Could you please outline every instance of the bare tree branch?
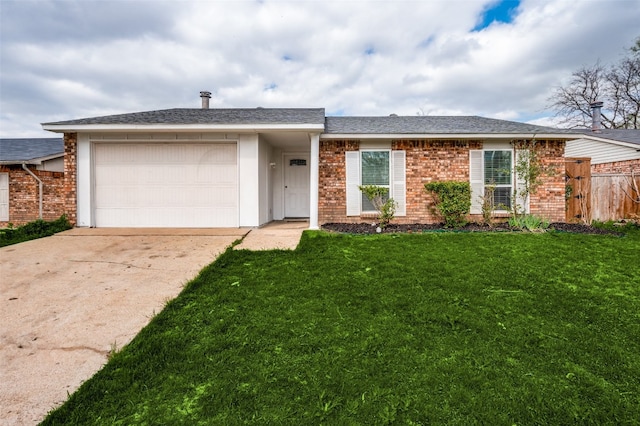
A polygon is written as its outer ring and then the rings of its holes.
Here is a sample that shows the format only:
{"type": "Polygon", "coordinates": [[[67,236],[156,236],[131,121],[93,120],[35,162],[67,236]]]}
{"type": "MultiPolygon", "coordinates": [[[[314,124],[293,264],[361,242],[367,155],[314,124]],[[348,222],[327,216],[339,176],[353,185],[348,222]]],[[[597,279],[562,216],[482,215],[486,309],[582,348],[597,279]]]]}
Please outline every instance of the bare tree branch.
{"type": "Polygon", "coordinates": [[[572,128],[590,128],[592,118],[591,103],[598,101],[605,102],[601,112],[601,123],[604,128],[625,128],[636,129],[640,128],[640,36],[636,41],[634,46],[629,49],[630,55],[624,58],[614,66],[605,67],[599,61],[590,67],[583,67],[572,73],[572,77],[566,86],[559,87],[549,99],[550,103],[549,107],[555,111],[561,126],[572,128]]]}

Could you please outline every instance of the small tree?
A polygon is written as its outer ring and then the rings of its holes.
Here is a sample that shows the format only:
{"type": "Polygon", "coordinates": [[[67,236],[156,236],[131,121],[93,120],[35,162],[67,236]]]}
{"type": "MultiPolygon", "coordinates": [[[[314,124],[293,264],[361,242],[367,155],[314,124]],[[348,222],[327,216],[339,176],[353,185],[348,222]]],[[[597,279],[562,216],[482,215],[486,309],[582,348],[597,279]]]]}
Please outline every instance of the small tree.
{"type": "Polygon", "coordinates": [[[539,187],[543,182],[541,178],[544,174],[549,174],[553,171],[542,164],[537,149],[537,143],[535,138],[529,141],[524,141],[513,143],[517,153],[514,169],[516,180],[513,193],[513,200],[511,210],[514,217],[521,216],[526,213],[525,205],[531,194],[536,192],[539,187]]]}
{"type": "Polygon", "coordinates": [[[495,192],[496,184],[485,185],[484,191],[484,195],[480,196],[479,200],[481,204],[481,209],[483,218],[483,222],[491,227],[493,226],[493,215],[496,208],[495,203],[495,192]]]}
{"type": "Polygon", "coordinates": [[[437,213],[444,221],[446,227],[460,227],[468,223],[467,218],[471,205],[471,188],[469,182],[447,181],[433,182],[427,183],[423,186],[427,192],[431,193],[435,201],[435,209],[437,213]]]}
{"type": "Polygon", "coordinates": [[[360,191],[364,194],[374,207],[378,213],[378,219],[380,228],[385,228],[395,216],[396,203],[392,198],[388,198],[389,189],[374,185],[363,185],[358,187],[360,191]]]}
{"type": "Polygon", "coordinates": [[[544,166],[540,159],[535,138],[529,141],[514,142],[514,147],[517,153],[514,169],[516,180],[516,185],[514,186],[512,203],[510,210],[511,213],[510,224],[517,227],[530,230],[540,224],[539,227],[544,228],[545,220],[526,213],[526,203],[531,194],[535,193],[539,187],[543,182],[541,177],[552,173],[551,168],[544,166]]]}

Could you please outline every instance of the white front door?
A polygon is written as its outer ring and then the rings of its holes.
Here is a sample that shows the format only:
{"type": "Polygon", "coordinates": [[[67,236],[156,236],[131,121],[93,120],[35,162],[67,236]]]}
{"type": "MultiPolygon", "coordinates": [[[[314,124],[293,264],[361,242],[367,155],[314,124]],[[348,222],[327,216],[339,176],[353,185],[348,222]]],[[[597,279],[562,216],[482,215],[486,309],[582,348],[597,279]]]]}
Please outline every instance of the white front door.
{"type": "Polygon", "coordinates": [[[309,154],[288,154],[284,156],[284,189],[285,217],[294,218],[309,217],[310,189],[310,177],[309,154]]]}

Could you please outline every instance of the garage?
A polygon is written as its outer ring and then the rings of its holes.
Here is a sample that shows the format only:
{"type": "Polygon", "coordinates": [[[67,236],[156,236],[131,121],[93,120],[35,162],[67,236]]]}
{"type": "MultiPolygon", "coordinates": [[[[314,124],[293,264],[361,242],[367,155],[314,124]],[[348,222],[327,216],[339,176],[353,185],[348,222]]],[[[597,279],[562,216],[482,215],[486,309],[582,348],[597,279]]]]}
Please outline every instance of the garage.
{"type": "Polygon", "coordinates": [[[235,143],[94,143],[93,148],[94,170],[94,192],[93,203],[95,227],[238,227],[238,178],[237,147],[235,143]]]}

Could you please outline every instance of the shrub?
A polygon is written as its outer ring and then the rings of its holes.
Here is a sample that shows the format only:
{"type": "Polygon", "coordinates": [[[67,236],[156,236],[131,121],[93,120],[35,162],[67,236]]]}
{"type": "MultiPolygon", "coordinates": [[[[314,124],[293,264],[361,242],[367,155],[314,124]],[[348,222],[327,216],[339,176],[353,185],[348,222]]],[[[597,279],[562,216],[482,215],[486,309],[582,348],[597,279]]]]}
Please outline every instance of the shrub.
{"type": "Polygon", "coordinates": [[[549,226],[549,222],[545,219],[538,216],[532,215],[523,215],[525,216],[509,217],[509,225],[520,229],[532,232],[544,232],[549,226]]]}
{"type": "Polygon", "coordinates": [[[374,185],[364,185],[359,187],[360,191],[364,194],[378,212],[379,227],[384,228],[395,217],[396,203],[392,198],[387,198],[389,191],[387,188],[374,185]]]}
{"type": "Polygon", "coordinates": [[[0,247],[6,246],[30,240],[49,236],[62,231],[70,229],[72,227],[68,221],[65,214],[58,219],[53,221],[46,221],[39,219],[28,223],[19,227],[11,227],[0,230],[0,247]]]}
{"type": "Polygon", "coordinates": [[[464,226],[467,222],[467,214],[469,213],[471,205],[471,190],[469,182],[447,181],[431,182],[424,185],[426,191],[432,193],[435,201],[435,209],[437,213],[444,221],[446,227],[459,227],[464,226]]]}

